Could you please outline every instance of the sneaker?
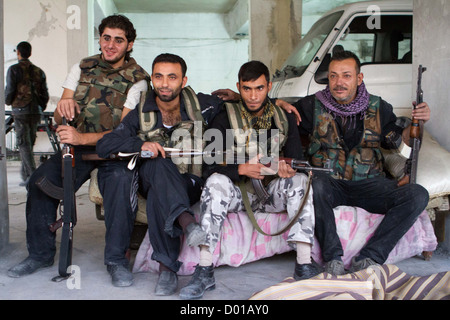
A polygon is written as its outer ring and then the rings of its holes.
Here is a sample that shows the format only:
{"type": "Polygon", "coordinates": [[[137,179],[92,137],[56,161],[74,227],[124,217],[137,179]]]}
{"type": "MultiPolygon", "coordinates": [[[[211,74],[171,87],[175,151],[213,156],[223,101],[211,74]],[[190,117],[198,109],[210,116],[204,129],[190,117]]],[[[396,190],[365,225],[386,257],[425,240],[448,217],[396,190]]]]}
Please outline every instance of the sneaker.
{"type": "Polygon", "coordinates": [[[349,271],[352,273],[360,271],[366,269],[371,266],[375,266],[380,265],[370,258],[365,258],[358,261],[356,261],[356,257],[353,257],[352,259],[351,266],[349,271]]]}
{"type": "Polygon", "coordinates": [[[7,273],[9,277],[17,278],[34,273],[35,272],[39,269],[49,267],[53,265],[54,261],[53,259],[49,261],[45,262],[39,261],[29,257],[28,256],[25,260],[8,270],[8,273],[7,273]]]}
{"type": "Polygon", "coordinates": [[[189,283],[185,287],[181,289],[180,294],[180,298],[185,300],[198,299],[202,298],[205,292],[206,291],[215,289],[215,285],[214,270],[213,265],[206,267],[201,266],[197,265],[194,273],[189,283]]]}
{"type": "Polygon", "coordinates": [[[133,276],[131,272],[129,270],[127,266],[118,264],[119,265],[107,265],[107,270],[110,274],[112,279],[112,282],[113,286],[118,287],[127,287],[132,285],[133,281],[133,276]]]}
{"type": "Polygon", "coordinates": [[[171,271],[162,271],[160,274],[155,291],[155,295],[160,296],[167,296],[172,295],[176,292],[178,285],[178,279],[176,273],[171,271]]]}
{"type": "Polygon", "coordinates": [[[206,237],[206,232],[202,229],[200,225],[196,223],[190,223],[186,228],[186,243],[191,247],[196,247],[202,244],[204,244],[206,237]]]}
{"type": "Polygon", "coordinates": [[[345,273],[345,269],[344,264],[342,261],[338,260],[332,260],[328,262],[327,262],[325,266],[325,272],[334,275],[344,275],[345,273]]]}
{"type": "Polygon", "coordinates": [[[312,263],[308,264],[300,264],[296,263],[295,266],[294,274],[294,278],[296,281],[301,280],[303,280],[311,278],[321,273],[319,269],[313,264],[312,263]]]}

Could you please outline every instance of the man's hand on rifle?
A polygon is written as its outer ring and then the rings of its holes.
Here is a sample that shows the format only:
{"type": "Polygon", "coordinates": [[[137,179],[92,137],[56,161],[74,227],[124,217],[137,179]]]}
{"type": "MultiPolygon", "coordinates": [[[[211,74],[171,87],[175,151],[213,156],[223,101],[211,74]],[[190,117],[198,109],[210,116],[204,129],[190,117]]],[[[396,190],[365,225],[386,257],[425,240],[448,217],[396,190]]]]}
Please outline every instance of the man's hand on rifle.
{"type": "Polygon", "coordinates": [[[155,142],[144,142],[144,143],[141,148],[141,151],[151,151],[153,154],[154,155],[150,158],[152,159],[156,158],[160,153],[161,155],[161,157],[165,158],[166,156],[166,154],[164,148],[159,143],[155,142]]]}
{"type": "Polygon", "coordinates": [[[65,144],[76,145],[82,145],[83,143],[83,134],[79,133],[74,127],[67,125],[59,125],[56,130],[56,131],[59,136],[61,143],[65,144]]]}
{"type": "Polygon", "coordinates": [[[417,120],[422,120],[425,122],[429,120],[430,118],[431,113],[431,109],[430,108],[426,102],[423,102],[415,107],[412,112],[412,117],[417,120]]]}
{"type": "Polygon", "coordinates": [[[55,111],[55,115],[59,116],[58,119],[55,116],[55,121],[60,124],[61,123],[60,119],[64,117],[70,122],[71,121],[80,113],[80,108],[76,101],[72,98],[62,98],[58,103],[55,111]]]}
{"type": "Polygon", "coordinates": [[[267,175],[273,175],[277,172],[270,168],[259,162],[262,155],[258,155],[247,162],[239,165],[238,170],[239,175],[247,176],[248,177],[254,179],[262,180],[267,175]]]}
{"type": "Polygon", "coordinates": [[[279,161],[278,162],[278,176],[281,178],[289,178],[293,177],[296,173],[296,170],[294,169],[283,160],[279,161]]]}

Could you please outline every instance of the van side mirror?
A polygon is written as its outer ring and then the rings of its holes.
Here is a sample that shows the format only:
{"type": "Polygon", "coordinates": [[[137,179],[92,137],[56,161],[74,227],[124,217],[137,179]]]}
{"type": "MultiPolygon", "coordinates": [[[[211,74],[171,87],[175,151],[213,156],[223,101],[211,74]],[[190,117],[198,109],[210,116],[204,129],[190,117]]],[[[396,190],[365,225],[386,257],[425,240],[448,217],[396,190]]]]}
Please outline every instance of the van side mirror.
{"type": "Polygon", "coordinates": [[[316,83],[321,84],[327,85],[328,83],[328,69],[331,58],[331,54],[329,53],[327,54],[326,54],[322,62],[318,68],[315,74],[314,78],[316,82],[316,83]]]}

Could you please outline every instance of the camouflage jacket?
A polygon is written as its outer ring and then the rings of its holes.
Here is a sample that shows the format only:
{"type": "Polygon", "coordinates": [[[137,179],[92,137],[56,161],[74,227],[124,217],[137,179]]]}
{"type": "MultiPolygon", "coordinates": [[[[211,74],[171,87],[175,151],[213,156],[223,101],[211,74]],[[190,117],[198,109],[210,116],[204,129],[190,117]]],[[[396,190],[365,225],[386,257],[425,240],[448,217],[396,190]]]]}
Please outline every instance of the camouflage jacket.
{"type": "Polygon", "coordinates": [[[383,175],[383,157],[380,149],[381,143],[380,104],[381,98],[371,95],[368,108],[364,120],[364,129],[362,138],[359,144],[350,150],[340,137],[334,118],[330,113],[325,112],[320,100],[316,99],[314,111],[314,127],[308,152],[311,157],[312,166],[322,167],[328,162],[335,171],[335,178],[350,180],[360,180],[377,176],[383,175]]]}
{"type": "Polygon", "coordinates": [[[38,67],[34,65],[27,59],[21,59],[18,64],[16,64],[10,67],[7,74],[7,84],[5,92],[5,103],[12,106],[14,115],[20,108],[20,114],[39,114],[40,112],[39,105],[43,111],[46,107],[49,100],[49,97],[45,73],[38,67]]]}
{"type": "Polygon", "coordinates": [[[96,55],[82,60],[80,64],[81,74],[74,98],[80,106],[81,112],[75,120],[75,125],[78,131],[84,133],[97,133],[111,130],[117,127],[120,122],[122,114],[123,106],[126,100],[129,89],[137,82],[143,80],[150,82],[150,77],[144,69],[138,65],[132,57],[123,67],[114,70],[110,65],[102,60],[100,55],[96,55]]]}

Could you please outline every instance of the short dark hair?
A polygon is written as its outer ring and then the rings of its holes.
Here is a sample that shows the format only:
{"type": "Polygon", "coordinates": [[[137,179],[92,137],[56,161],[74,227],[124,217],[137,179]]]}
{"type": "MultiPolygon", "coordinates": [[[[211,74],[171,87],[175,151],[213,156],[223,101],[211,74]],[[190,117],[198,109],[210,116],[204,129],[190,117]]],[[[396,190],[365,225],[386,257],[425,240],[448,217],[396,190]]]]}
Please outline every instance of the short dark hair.
{"type": "Polygon", "coordinates": [[[265,64],[259,61],[257,61],[253,60],[242,65],[239,72],[238,76],[238,80],[241,81],[245,82],[252,81],[256,80],[262,76],[260,75],[264,75],[268,83],[269,81],[270,83],[270,74],[269,70],[265,64]]]}
{"type": "Polygon", "coordinates": [[[154,68],[157,63],[169,63],[180,64],[182,71],[182,76],[185,77],[187,72],[187,67],[186,63],[184,59],[177,55],[168,53],[163,53],[165,54],[161,54],[154,59],[152,66],[152,74],[154,68]]]}
{"type": "Polygon", "coordinates": [[[29,42],[23,41],[18,44],[16,49],[20,54],[22,58],[27,59],[31,56],[32,48],[31,44],[29,42]]]}
{"type": "MultiPolygon", "coordinates": [[[[116,14],[117,15],[112,15],[104,18],[99,26],[99,34],[101,37],[106,28],[116,29],[120,29],[124,31],[128,42],[134,42],[137,36],[136,31],[132,22],[125,16],[116,14]]],[[[126,53],[126,60],[129,60],[132,50],[126,53]]]]}
{"type": "Polygon", "coordinates": [[[350,51],[335,51],[331,59],[330,63],[333,61],[342,61],[348,59],[354,59],[356,63],[357,67],[356,68],[357,74],[359,74],[361,70],[361,64],[360,60],[357,56],[357,55],[350,51]]]}

